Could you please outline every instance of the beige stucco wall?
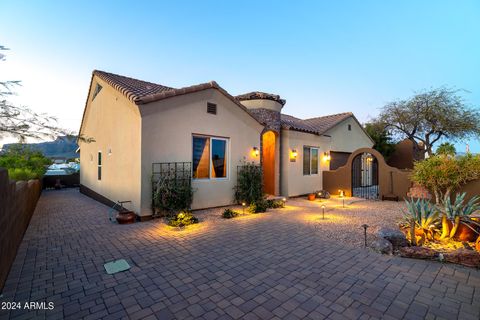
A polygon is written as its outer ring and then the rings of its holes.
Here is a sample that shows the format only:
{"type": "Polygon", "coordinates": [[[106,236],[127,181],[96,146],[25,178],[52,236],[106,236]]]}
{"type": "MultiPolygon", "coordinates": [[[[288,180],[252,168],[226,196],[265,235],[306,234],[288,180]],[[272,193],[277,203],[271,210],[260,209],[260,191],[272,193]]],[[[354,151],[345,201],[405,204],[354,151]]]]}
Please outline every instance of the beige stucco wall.
{"type": "Polygon", "coordinates": [[[241,105],[242,104],[249,109],[253,109],[262,108],[275,111],[280,112],[283,107],[281,104],[275,101],[266,99],[254,99],[250,100],[245,100],[241,101],[241,105]]]}
{"type": "Polygon", "coordinates": [[[92,96],[89,97],[89,104],[86,111],[81,132],[84,136],[94,138],[95,142],[88,143],[80,142],[80,161],[81,165],[80,176],[80,183],[112,201],[123,200],[131,200],[135,212],[140,213],[140,149],[141,145],[140,128],[141,120],[138,108],[117,91],[113,89],[101,79],[94,77],[92,85],[91,96],[95,88],[97,81],[103,88],[92,102],[92,96]],[[102,154],[102,180],[97,180],[97,154],[100,150],[102,154]]]}
{"type": "Polygon", "coordinates": [[[228,175],[226,179],[194,180],[192,184],[195,190],[192,208],[197,209],[231,204],[233,200],[233,189],[236,183],[236,169],[242,159],[259,162],[261,160],[252,154],[252,147],[260,147],[260,137],[263,127],[247,113],[217,90],[212,89],[175,97],[140,106],[142,117],[142,160],[141,215],[151,215],[151,165],[155,162],[192,162],[192,134],[208,135],[229,138],[228,151],[228,175]],[[207,113],[207,102],[217,103],[217,115],[207,113]]]}
{"type": "Polygon", "coordinates": [[[311,134],[288,130],[282,130],[281,134],[282,146],[281,190],[281,194],[285,196],[295,196],[309,193],[322,189],[322,171],[328,170],[328,162],[323,160],[323,153],[329,150],[329,138],[327,137],[311,134]],[[312,175],[303,175],[303,146],[315,147],[319,148],[319,170],[318,174],[312,175]],[[290,162],[290,152],[297,149],[298,155],[295,162],[290,162]]]}
{"type": "Polygon", "coordinates": [[[373,143],[365,133],[359,125],[357,121],[351,117],[346,119],[329,130],[324,134],[331,136],[330,150],[335,151],[348,152],[352,152],[360,148],[369,148],[373,147],[373,143]],[[351,124],[351,131],[348,130],[348,125],[351,124]]]}
{"type": "Polygon", "coordinates": [[[287,196],[295,196],[310,193],[324,188],[323,183],[323,176],[322,171],[329,171],[329,162],[323,159],[324,152],[335,151],[352,152],[360,148],[371,147],[373,143],[353,118],[348,118],[329,130],[322,136],[290,130],[282,130],[281,136],[282,144],[282,149],[281,186],[281,194],[287,196]],[[319,147],[319,173],[316,175],[303,175],[303,146],[319,147]],[[293,149],[297,149],[298,155],[295,163],[290,161],[290,153],[293,149]],[[348,131],[348,124],[351,125],[352,130],[348,131]]]}

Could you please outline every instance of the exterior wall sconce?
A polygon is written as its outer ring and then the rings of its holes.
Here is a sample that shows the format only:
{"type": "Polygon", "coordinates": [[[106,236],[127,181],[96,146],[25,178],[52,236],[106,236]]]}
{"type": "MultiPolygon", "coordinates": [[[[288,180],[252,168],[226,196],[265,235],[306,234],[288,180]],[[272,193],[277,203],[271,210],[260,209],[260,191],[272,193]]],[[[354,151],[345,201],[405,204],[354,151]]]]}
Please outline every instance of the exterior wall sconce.
{"type": "Polygon", "coordinates": [[[345,197],[345,194],[343,190],[339,189],[338,192],[339,190],[339,195],[341,198],[345,197]]]}
{"type": "Polygon", "coordinates": [[[331,159],[330,153],[328,152],[324,152],[323,159],[325,162],[330,161],[331,159]]]}
{"type": "Polygon", "coordinates": [[[252,152],[255,157],[258,157],[260,153],[259,148],[257,147],[253,147],[252,152]]]}
{"type": "Polygon", "coordinates": [[[297,160],[298,153],[296,149],[292,149],[290,153],[290,161],[292,162],[296,162],[296,158],[297,160]]]}
{"type": "Polygon", "coordinates": [[[111,156],[112,154],[112,150],[110,147],[108,150],[108,156],[111,156]]]}

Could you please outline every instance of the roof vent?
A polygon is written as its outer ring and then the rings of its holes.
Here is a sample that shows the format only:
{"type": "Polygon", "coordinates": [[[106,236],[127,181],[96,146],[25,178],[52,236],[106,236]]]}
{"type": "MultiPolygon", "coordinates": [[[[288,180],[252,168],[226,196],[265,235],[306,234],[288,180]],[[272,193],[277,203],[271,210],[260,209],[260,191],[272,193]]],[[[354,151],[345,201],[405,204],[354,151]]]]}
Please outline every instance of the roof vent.
{"type": "Polygon", "coordinates": [[[217,113],[217,105],[209,102],[207,104],[207,113],[216,115],[217,113]]]}

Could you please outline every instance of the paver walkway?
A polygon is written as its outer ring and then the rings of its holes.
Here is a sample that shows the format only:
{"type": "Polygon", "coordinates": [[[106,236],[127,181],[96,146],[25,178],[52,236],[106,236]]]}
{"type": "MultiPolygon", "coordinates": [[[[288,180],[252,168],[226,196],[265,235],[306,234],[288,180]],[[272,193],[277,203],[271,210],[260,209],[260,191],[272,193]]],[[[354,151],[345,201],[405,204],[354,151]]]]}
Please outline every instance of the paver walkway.
{"type": "Polygon", "coordinates": [[[210,220],[182,231],[171,229],[158,220],[130,225],[115,225],[107,221],[108,208],[81,194],[76,190],[44,191],[20,248],[0,301],[45,301],[54,303],[54,310],[33,311],[25,310],[8,312],[0,309],[0,318],[28,318],[115,319],[122,318],[141,319],[241,319],[367,319],[372,318],[395,319],[480,319],[480,271],[459,266],[379,255],[360,248],[347,248],[296,219],[302,213],[294,210],[276,211],[228,220],[210,220]],[[114,275],[107,275],[103,267],[104,262],[124,258],[133,266],[130,270],[114,275]]]}

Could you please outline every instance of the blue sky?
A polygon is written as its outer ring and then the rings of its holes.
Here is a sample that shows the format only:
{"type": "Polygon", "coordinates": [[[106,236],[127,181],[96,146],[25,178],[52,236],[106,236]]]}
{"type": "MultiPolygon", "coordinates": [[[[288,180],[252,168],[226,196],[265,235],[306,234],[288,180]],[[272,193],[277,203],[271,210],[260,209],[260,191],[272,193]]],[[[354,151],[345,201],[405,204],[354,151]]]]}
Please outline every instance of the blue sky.
{"type": "MultiPolygon", "coordinates": [[[[279,94],[288,101],[283,112],[303,118],[347,111],[353,111],[362,123],[376,115],[380,107],[389,101],[410,96],[416,91],[445,85],[469,90],[464,96],[469,104],[480,107],[480,1],[191,1],[1,1],[0,6],[0,44],[10,47],[6,61],[0,63],[0,79],[21,79],[23,83],[15,100],[37,110],[55,114],[64,126],[78,131],[93,68],[108,71],[176,87],[180,87],[213,80],[234,95],[256,90],[279,94]]],[[[480,153],[480,142],[470,141],[471,151],[480,153]]],[[[459,151],[465,151],[464,141],[456,146],[459,151]]]]}

